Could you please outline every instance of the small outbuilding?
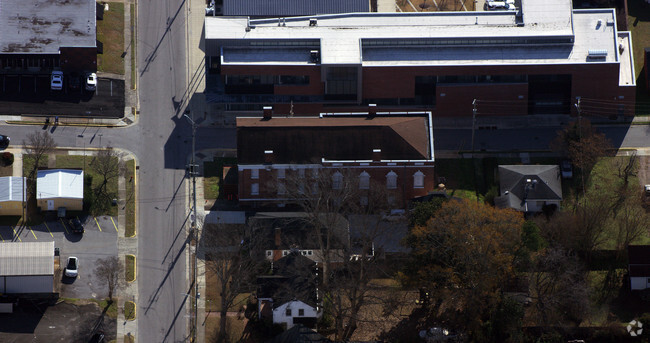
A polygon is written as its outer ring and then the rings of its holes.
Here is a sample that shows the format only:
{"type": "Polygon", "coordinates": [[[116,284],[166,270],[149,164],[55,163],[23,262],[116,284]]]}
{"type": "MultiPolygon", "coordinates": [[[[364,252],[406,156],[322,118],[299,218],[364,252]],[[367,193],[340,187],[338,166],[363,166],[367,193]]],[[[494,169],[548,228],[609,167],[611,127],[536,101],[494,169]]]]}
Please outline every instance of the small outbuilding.
{"type": "Polygon", "coordinates": [[[9,176],[5,177],[0,177],[0,216],[19,216],[23,215],[23,207],[26,197],[26,185],[24,177],[18,177],[9,176]]]}
{"type": "Polygon", "coordinates": [[[82,170],[60,169],[52,170],[39,170],[37,176],[37,194],[36,192],[37,206],[43,211],[55,211],[61,208],[74,211],[81,211],[83,207],[84,181],[84,174],[82,170]]]}
{"type": "Polygon", "coordinates": [[[0,293],[5,294],[34,294],[53,293],[54,281],[54,256],[55,254],[54,241],[48,242],[14,242],[0,243],[0,293]]]}

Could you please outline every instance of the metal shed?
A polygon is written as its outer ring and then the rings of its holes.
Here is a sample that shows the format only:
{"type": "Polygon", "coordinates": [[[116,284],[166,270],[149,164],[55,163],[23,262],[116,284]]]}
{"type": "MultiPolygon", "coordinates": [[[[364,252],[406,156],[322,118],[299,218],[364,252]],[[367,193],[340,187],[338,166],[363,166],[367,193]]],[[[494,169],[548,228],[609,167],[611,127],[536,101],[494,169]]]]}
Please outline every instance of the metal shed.
{"type": "Polygon", "coordinates": [[[0,293],[7,294],[42,293],[53,293],[54,271],[54,241],[50,242],[16,242],[0,243],[0,293]]]}

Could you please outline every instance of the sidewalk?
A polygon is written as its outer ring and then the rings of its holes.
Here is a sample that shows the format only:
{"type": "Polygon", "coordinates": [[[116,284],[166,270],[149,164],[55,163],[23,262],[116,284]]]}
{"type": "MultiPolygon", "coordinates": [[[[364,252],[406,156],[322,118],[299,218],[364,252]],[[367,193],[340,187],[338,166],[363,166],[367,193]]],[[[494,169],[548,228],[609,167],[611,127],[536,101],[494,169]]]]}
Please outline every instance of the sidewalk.
{"type": "MultiPolygon", "coordinates": [[[[137,205],[136,208],[136,235],[130,238],[125,236],[126,220],[125,207],[126,209],[126,202],[129,197],[126,190],[126,182],[133,182],[135,193],[132,201],[136,204],[138,199],[137,186],[138,175],[136,170],[134,180],[127,180],[124,173],[120,170],[120,175],[118,179],[118,197],[120,200],[118,206],[118,258],[124,261],[126,255],[132,255],[136,256],[136,281],[129,283],[122,279],[126,287],[119,292],[118,305],[117,330],[117,343],[123,343],[125,334],[138,338],[137,314],[138,295],[137,270],[138,245],[137,234],[137,205]],[[133,301],[136,305],[136,318],[132,321],[125,320],[123,309],[126,301],[133,301]]],[[[134,159],[136,167],[138,164],[137,157],[125,151],[122,151],[123,155],[122,161],[134,159]]],[[[125,277],[123,272],[121,278],[125,277]]]]}

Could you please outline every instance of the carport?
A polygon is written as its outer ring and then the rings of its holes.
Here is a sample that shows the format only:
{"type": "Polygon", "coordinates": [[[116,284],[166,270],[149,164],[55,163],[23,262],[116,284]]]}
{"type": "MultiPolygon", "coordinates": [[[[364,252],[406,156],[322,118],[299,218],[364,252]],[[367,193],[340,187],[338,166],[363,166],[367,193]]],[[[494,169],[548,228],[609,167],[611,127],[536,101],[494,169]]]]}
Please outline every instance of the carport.
{"type": "Polygon", "coordinates": [[[0,243],[0,293],[6,294],[47,293],[53,293],[54,277],[54,241],[48,242],[18,242],[0,243]]]}

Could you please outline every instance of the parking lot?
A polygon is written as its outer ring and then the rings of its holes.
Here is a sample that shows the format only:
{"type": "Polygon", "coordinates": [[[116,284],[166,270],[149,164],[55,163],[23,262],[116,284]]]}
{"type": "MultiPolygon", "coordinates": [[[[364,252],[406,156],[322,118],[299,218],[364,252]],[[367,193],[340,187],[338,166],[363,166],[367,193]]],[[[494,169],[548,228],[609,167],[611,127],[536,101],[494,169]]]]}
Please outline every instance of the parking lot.
{"type": "MultiPolygon", "coordinates": [[[[62,90],[50,90],[50,75],[10,75],[2,74],[0,78],[0,115],[20,115],[24,114],[62,116],[70,115],[75,116],[96,116],[121,118],[124,114],[124,80],[98,78],[97,86],[94,92],[85,90],[83,80],[73,90],[70,86],[72,75],[64,75],[62,90]]],[[[81,76],[75,76],[77,80],[81,76]]]]}
{"type": "Polygon", "coordinates": [[[0,240],[5,241],[16,241],[20,242],[37,241],[55,241],[55,247],[59,248],[61,269],[65,267],[66,261],[69,256],[75,256],[79,258],[79,276],[75,279],[65,278],[56,281],[61,283],[60,296],[65,297],[86,299],[91,298],[104,299],[107,295],[107,287],[99,283],[93,272],[99,259],[117,255],[117,218],[106,216],[90,217],[80,218],[84,225],[85,230],[84,234],[75,234],[71,232],[69,224],[63,220],[51,220],[35,226],[20,227],[0,226],[0,240]]]}

